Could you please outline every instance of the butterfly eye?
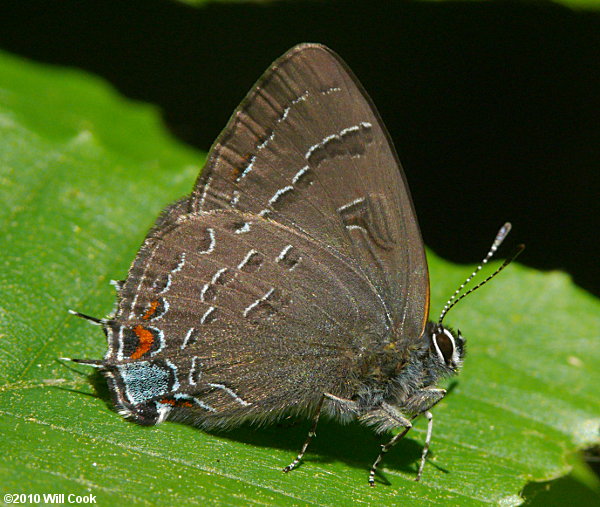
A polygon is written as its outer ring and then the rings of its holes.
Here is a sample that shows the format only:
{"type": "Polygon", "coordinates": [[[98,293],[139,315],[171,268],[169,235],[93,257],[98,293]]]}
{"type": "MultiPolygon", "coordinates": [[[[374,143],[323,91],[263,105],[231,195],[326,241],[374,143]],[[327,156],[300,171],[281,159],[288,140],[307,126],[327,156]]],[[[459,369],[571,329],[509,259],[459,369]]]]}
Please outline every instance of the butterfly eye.
{"type": "Polygon", "coordinates": [[[433,336],[433,340],[439,357],[448,366],[452,365],[455,348],[454,340],[451,334],[448,331],[444,330],[439,333],[435,333],[433,336]]]}

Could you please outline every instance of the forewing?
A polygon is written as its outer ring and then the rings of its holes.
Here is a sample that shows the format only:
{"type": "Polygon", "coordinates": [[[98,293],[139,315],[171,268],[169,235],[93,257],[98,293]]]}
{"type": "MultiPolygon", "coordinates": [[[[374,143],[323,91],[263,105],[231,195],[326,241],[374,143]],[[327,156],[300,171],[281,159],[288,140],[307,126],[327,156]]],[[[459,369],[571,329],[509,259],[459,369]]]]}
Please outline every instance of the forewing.
{"type": "MultiPolygon", "coordinates": [[[[128,364],[159,365],[153,369],[143,365],[144,373],[150,372],[172,387],[160,391],[160,400],[174,393],[190,396],[206,417],[268,412],[291,407],[300,399],[305,405],[315,402],[326,391],[342,396],[352,392],[356,370],[364,351],[371,348],[374,340],[383,341],[390,337],[390,322],[384,305],[371,283],[352,261],[333,249],[293,229],[259,217],[234,211],[218,211],[184,216],[147,239],[132,267],[128,278],[121,290],[118,309],[109,327],[109,349],[105,363],[126,370],[128,364]]],[[[134,365],[137,382],[142,375],[134,365]]]]}
{"type": "Polygon", "coordinates": [[[421,336],[428,313],[429,285],[425,254],[409,191],[396,153],[378,113],[358,81],[337,55],[321,45],[305,44],[294,48],[274,63],[249,93],[212,147],[207,164],[199,178],[190,201],[191,210],[237,209],[270,218],[300,231],[333,247],[342,254],[354,259],[376,288],[391,313],[398,341],[416,340],[421,336]]]}

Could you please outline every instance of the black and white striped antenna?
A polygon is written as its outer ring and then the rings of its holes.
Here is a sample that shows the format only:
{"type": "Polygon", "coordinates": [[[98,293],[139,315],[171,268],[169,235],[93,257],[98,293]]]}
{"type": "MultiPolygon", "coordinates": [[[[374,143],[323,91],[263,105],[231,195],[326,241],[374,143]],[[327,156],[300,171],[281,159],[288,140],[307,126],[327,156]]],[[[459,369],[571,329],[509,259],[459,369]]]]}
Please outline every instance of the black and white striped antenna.
{"type": "Polygon", "coordinates": [[[511,222],[506,222],[499,230],[488,252],[482,261],[466,280],[462,283],[447,302],[440,315],[438,322],[441,324],[444,318],[451,308],[452,308],[461,300],[484,285],[498,274],[507,266],[525,249],[525,244],[518,245],[513,254],[505,260],[501,266],[489,276],[477,285],[463,294],[459,296],[460,293],[464,288],[490,260],[509,233],[512,227],[511,222]]]}

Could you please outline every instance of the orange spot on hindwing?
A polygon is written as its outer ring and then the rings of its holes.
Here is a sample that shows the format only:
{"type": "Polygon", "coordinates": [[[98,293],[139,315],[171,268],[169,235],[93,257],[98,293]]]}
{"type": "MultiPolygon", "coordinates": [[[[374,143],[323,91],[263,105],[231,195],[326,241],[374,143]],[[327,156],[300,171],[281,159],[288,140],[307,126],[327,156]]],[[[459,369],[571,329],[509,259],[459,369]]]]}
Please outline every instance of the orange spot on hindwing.
{"type": "Polygon", "coordinates": [[[151,318],[152,316],[156,311],[159,305],[159,300],[155,300],[150,303],[150,306],[146,312],[142,317],[142,319],[147,320],[151,318]]]}
{"type": "Polygon", "coordinates": [[[144,320],[157,320],[164,316],[164,315],[168,310],[169,306],[167,301],[162,297],[157,299],[150,302],[145,312],[141,318],[144,320]]]}
{"type": "Polygon", "coordinates": [[[162,404],[170,405],[174,407],[181,407],[192,408],[193,404],[189,401],[183,400],[176,400],[172,398],[164,398],[160,400],[161,405],[162,404]]]}
{"type": "Polygon", "coordinates": [[[138,345],[136,349],[130,357],[130,359],[138,359],[151,350],[154,343],[155,338],[153,333],[149,330],[138,324],[133,330],[139,341],[138,345]]]}

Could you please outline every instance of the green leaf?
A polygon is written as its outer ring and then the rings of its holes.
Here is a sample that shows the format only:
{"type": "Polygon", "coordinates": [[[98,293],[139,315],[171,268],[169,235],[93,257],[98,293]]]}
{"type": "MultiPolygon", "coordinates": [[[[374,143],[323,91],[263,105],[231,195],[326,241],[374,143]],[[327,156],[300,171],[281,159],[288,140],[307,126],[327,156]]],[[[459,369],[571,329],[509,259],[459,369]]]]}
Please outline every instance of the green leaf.
{"type": "MultiPolygon", "coordinates": [[[[587,9],[591,10],[600,8],[600,0],[555,0],[548,3],[553,3],[566,6],[575,9],[587,9]]],[[[178,0],[180,1],[184,1],[188,3],[195,4],[200,4],[201,2],[207,0],[178,0]]],[[[455,0],[426,0],[424,1],[440,2],[453,1],[455,0]]],[[[481,0],[469,0],[473,3],[487,3],[481,0]]],[[[535,4],[534,0],[529,2],[522,2],[527,3],[535,4]]]]}
{"type": "Polygon", "coordinates": [[[557,480],[540,483],[532,483],[527,486],[523,493],[525,498],[529,499],[528,505],[535,507],[561,507],[565,505],[600,505],[600,479],[594,471],[580,458],[573,461],[573,473],[557,480]]]}
{"type": "MultiPolygon", "coordinates": [[[[569,473],[573,452],[599,442],[600,406],[596,388],[600,383],[600,304],[560,273],[541,273],[515,265],[450,313],[447,323],[459,326],[468,340],[469,352],[463,372],[449,396],[436,409],[432,451],[421,483],[413,481],[424,438],[423,420],[386,458],[378,488],[367,487],[367,471],[383,439],[355,423],[344,427],[325,420],[301,468],[286,476],[280,471],[298,451],[309,425],[306,421],[257,429],[245,427],[225,434],[206,433],[192,427],[170,423],[151,428],[138,427],[111,411],[105,381],[85,366],[61,364],[57,357],[103,357],[106,344],[101,330],[67,314],[68,307],[99,316],[110,312],[115,296],[107,281],[124,277],[144,235],[163,205],[189,192],[204,157],[168,138],[154,109],[125,100],[100,81],[79,72],[36,65],[0,53],[0,217],[2,264],[0,275],[0,448],[2,493],[95,494],[99,504],[255,503],[276,504],[344,504],[355,502],[411,505],[438,504],[520,503],[522,488],[531,481],[548,481],[569,473]]],[[[471,268],[450,265],[431,254],[432,308],[439,309],[471,268]]]]}
{"type": "MultiPolygon", "coordinates": [[[[286,3],[286,0],[177,0],[175,1],[197,7],[202,7],[208,4],[215,3],[237,3],[260,4],[282,3],[286,3]]],[[[561,4],[574,9],[585,9],[592,10],[600,8],[600,0],[558,0],[553,3],[561,4]]],[[[424,0],[427,2],[445,2],[449,0],[424,0]]],[[[470,0],[474,3],[486,3],[481,0],[470,0]]],[[[454,2],[456,0],[450,0],[454,2]]]]}

